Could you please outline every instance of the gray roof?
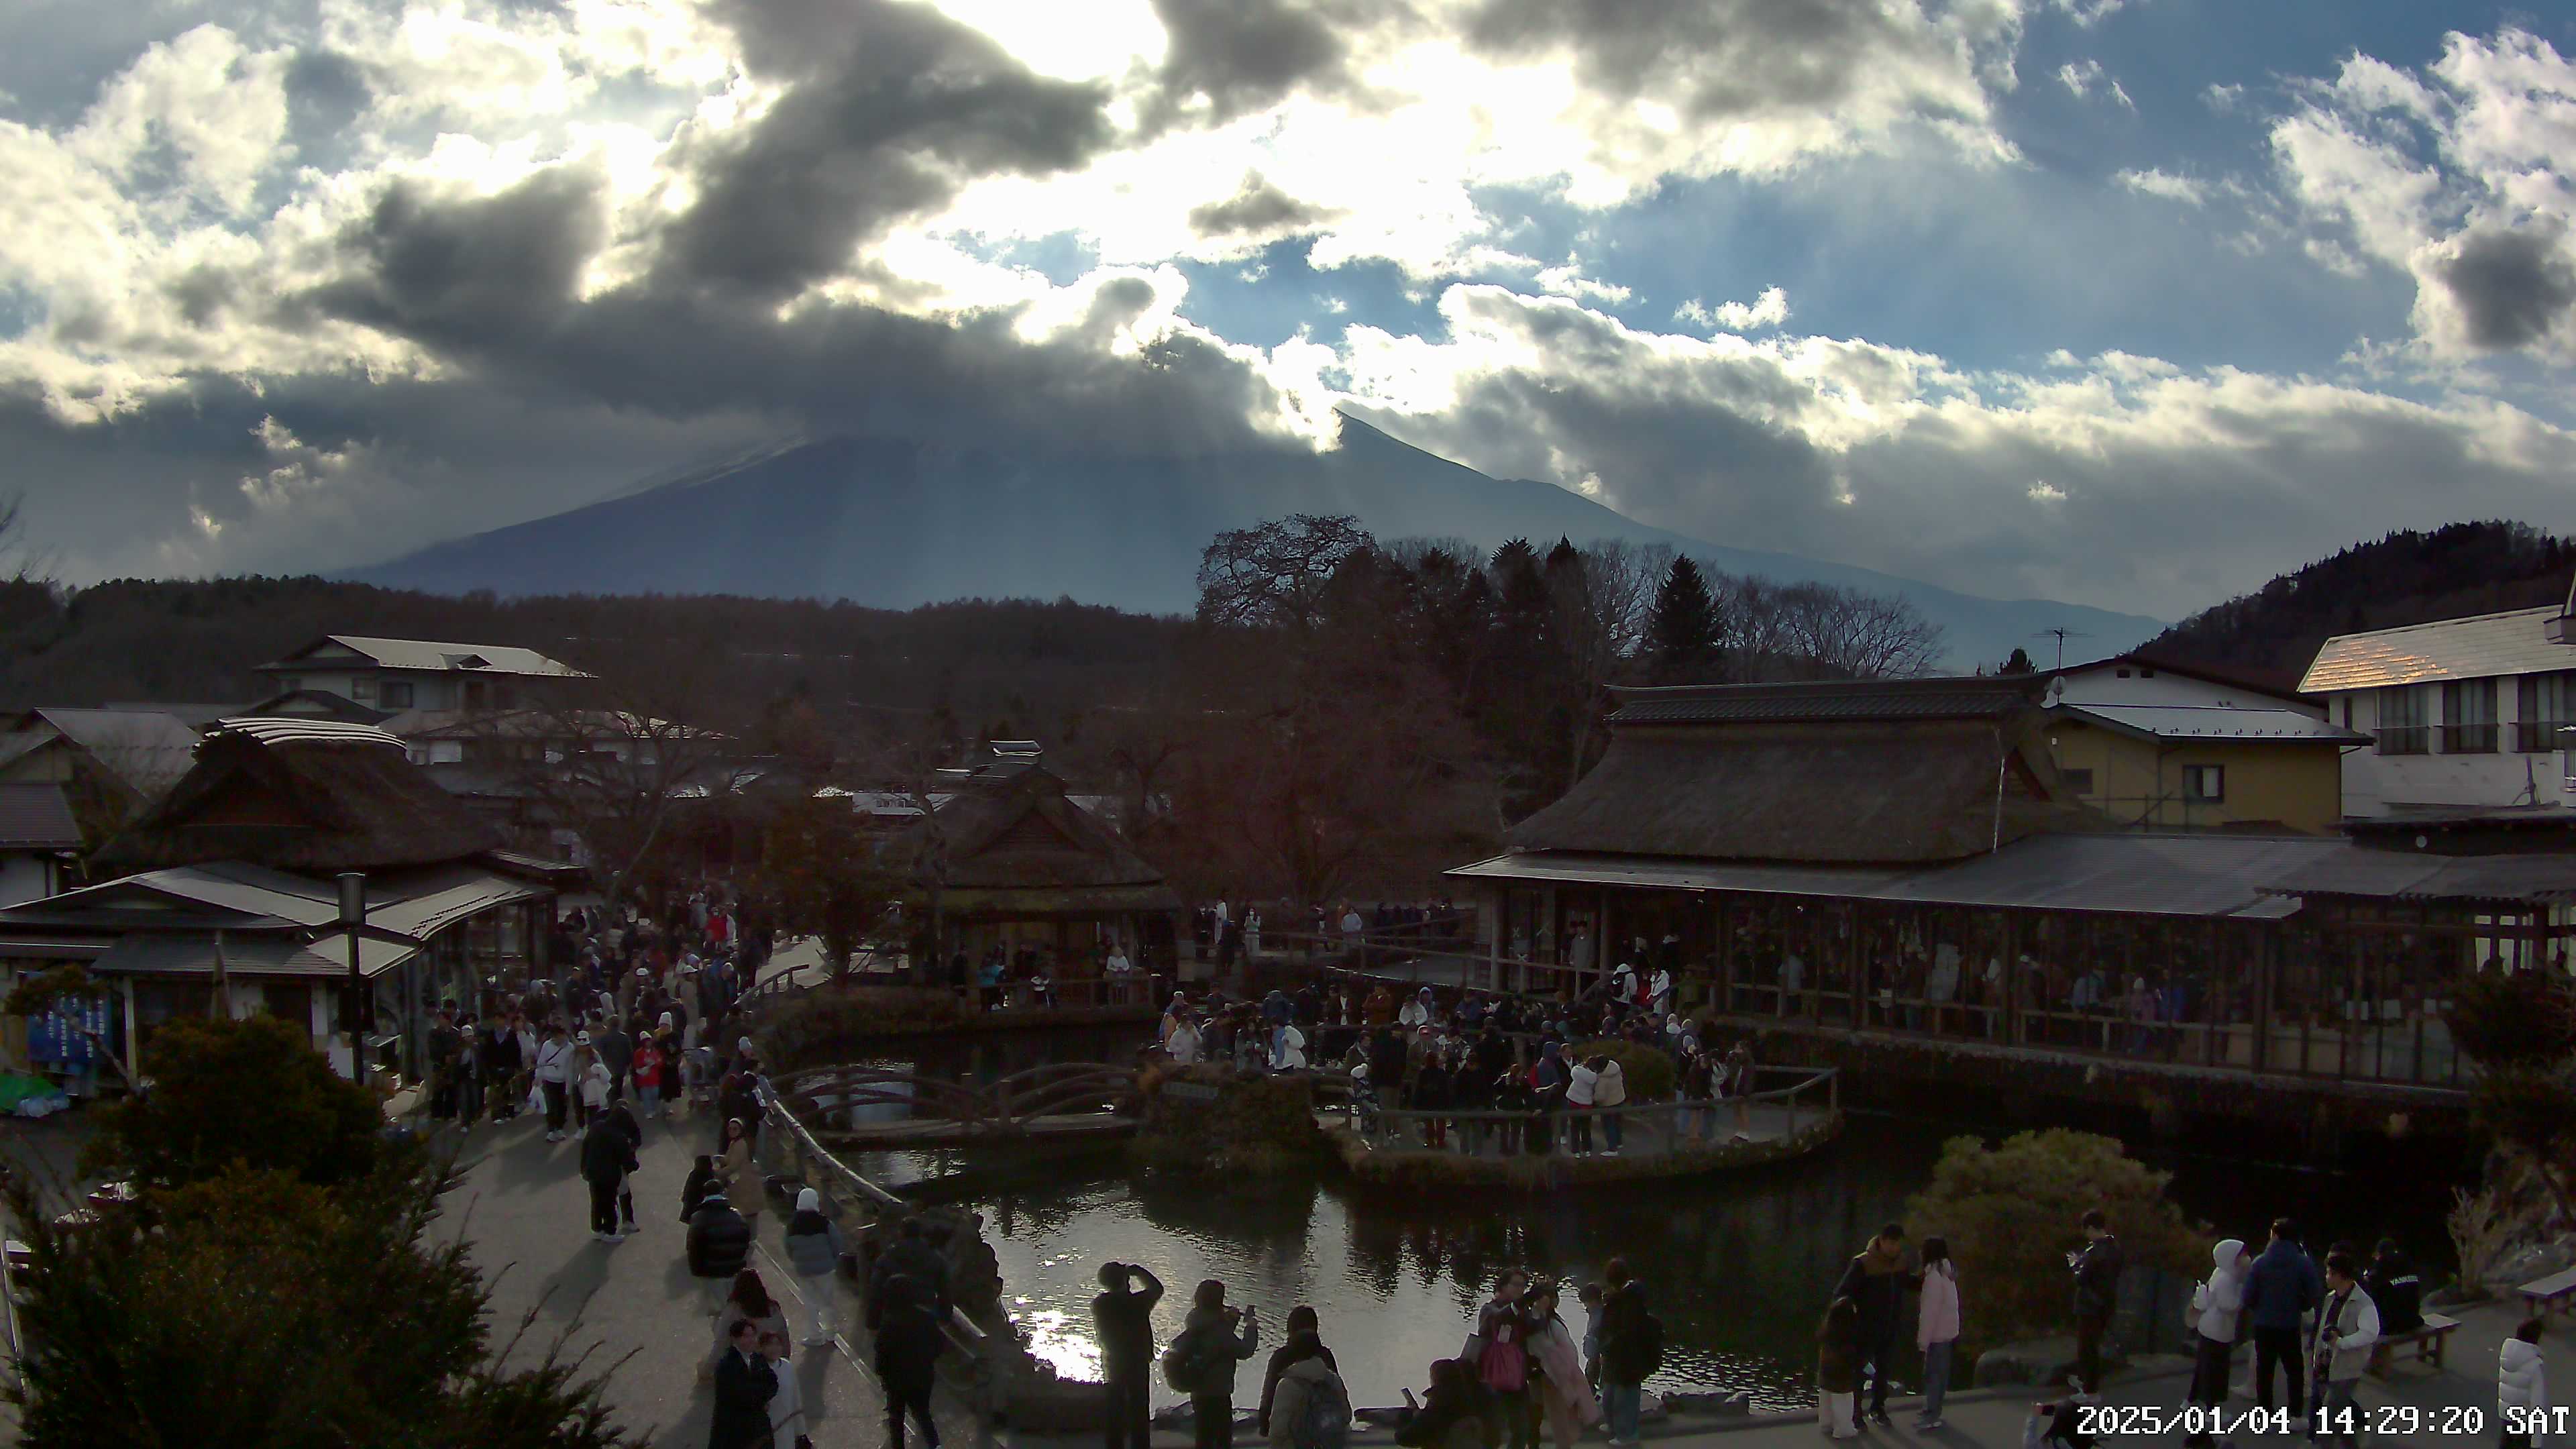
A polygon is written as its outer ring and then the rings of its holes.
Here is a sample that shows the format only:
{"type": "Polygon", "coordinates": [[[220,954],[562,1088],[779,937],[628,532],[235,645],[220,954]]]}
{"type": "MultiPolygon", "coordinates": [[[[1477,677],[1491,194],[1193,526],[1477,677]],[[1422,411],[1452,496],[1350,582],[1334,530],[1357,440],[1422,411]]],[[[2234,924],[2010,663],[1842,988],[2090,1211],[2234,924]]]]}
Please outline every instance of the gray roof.
{"type": "Polygon", "coordinates": [[[2562,852],[2463,856],[2433,855],[2339,843],[2336,850],[2270,881],[2268,889],[2293,896],[2327,895],[2428,901],[2549,902],[2576,900],[2576,855],[2562,852]]]}
{"type": "Polygon", "coordinates": [[[0,784],[0,848],[30,850],[60,850],[77,848],[82,843],[77,823],[60,785],[51,783],[0,784]]]}
{"type": "Polygon", "coordinates": [[[2320,693],[2436,681],[2506,676],[2576,669],[2576,647],[2552,642],[2547,636],[2547,622],[2563,612],[2553,605],[2332,637],[2323,644],[2299,686],[2302,693],[2320,693]]]}
{"type": "Polygon", "coordinates": [[[177,715],[157,710],[118,710],[42,707],[29,712],[144,796],[157,798],[190,770],[200,733],[177,715]]]}
{"type": "Polygon", "coordinates": [[[382,668],[482,674],[558,677],[588,677],[581,672],[534,650],[519,647],[329,634],[277,661],[256,667],[263,672],[292,672],[330,668],[337,664],[371,662],[382,668]],[[359,662],[308,657],[328,645],[336,645],[363,657],[359,662]]]}
{"type": "Polygon", "coordinates": [[[2051,713],[2086,717],[2118,731],[2163,740],[2221,740],[2231,742],[2267,742],[2365,744],[2372,738],[2296,709],[2222,706],[2069,703],[2052,708],[2051,713]]]}
{"type": "Polygon", "coordinates": [[[2258,919],[2293,915],[2297,904],[2265,892],[2263,882],[2350,846],[2324,839],[2231,835],[2125,833],[2037,835],[1967,861],[1920,870],[1834,869],[1540,852],[1500,856],[1448,872],[1450,876],[1738,891],[1938,905],[2258,919]]]}
{"type": "Polygon", "coordinates": [[[1610,719],[1617,724],[1975,719],[2002,717],[2033,705],[2042,681],[2034,677],[1984,677],[1617,688],[1611,691],[1620,704],[1610,719]]]}

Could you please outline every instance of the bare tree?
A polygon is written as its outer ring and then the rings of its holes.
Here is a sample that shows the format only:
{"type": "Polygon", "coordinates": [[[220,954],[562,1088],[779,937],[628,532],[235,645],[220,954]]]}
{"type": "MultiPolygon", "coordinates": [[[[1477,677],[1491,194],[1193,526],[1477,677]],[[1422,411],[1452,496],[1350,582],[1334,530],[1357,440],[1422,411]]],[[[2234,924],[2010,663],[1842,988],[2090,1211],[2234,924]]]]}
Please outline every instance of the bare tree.
{"type": "Polygon", "coordinates": [[[1941,629],[1923,618],[1910,602],[1901,598],[1869,594],[1858,589],[1803,583],[1783,591],[1794,652],[1832,674],[1856,678],[1913,678],[1929,673],[1940,658],[1943,641],[1941,629]]]}
{"type": "Polygon", "coordinates": [[[1620,676],[1640,647],[1658,582],[1669,568],[1675,551],[1667,545],[1640,545],[1621,540],[1597,540],[1581,549],[1570,568],[1555,570],[1550,578],[1555,633],[1566,663],[1569,692],[1566,780],[1569,790],[1581,776],[1602,716],[1600,704],[1607,686],[1620,676]]]}
{"type": "Polygon", "coordinates": [[[1199,617],[1206,622],[1251,627],[1283,627],[1302,634],[1311,631],[1322,617],[1327,589],[1346,558],[1374,547],[1371,537],[1351,515],[1297,515],[1219,534],[1204,552],[1197,579],[1200,590],[1199,617]]]}

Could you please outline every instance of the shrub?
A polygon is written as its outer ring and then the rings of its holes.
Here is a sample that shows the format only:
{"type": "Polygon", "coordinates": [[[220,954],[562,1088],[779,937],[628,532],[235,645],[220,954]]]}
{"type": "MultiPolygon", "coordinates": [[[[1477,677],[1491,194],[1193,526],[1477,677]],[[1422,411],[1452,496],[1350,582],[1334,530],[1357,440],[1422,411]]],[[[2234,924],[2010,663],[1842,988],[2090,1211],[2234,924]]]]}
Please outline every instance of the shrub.
{"type": "Polygon", "coordinates": [[[100,1109],[98,1134],[83,1156],[90,1170],[128,1172],[141,1183],[174,1187],[208,1179],[232,1167],[283,1172],[309,1183],[327,1185],[354,1180],[374,1168],[381,1154],[382,1111],[374,1095],[334,1073],[301,1026],[260,1014],[242,1019],[184,1017],[171,1020],[155,1035],[146,1062],[150,1093],[100,1109]]]}
{"type": "Polygon", "coordinates": [[[835,1064],[850,1060],[868,1039],[962,1030],[969,1020],[963,1000],[947,988],[869,985],[824,985],[799,993],[770,1010],[758,1032],[764,1057],[774,1071],[835,1064]]]}
{"type": "Polygon", "coordinates": [[[1928,1186],[1909,1203],[1906,1226],[1917,1240],[1932,1233],[1946,1236],[1974,1311],[1967,1315],[1968,1336],[1979,1345],[2062,1330],[2072,1321],[2072,1280],[2063,1255],[2084,1243],[2079,1220],[2088,1209],[2104,1210],[2132,1271],[2153,1265],[2196,1278],[2207,1268],[2207,1238],[2191,1227],[2164,1192],[2171,1177],[2131,1159],[2117,1139],[2060,1128],[2016,1134],[1994,1147],[1971,1135],[1948,1140],[1928,1186]]]}
{"type": "Polygon", "coordinates": [[[1607,1055],[1621,1064],[1628,1097],[1640,1101],[1660,1101],[1672,1099],[1678,1084],[1678,1066],[1674,1059],[1658,1048],[1640,1045],[1621,1039],[1603,1039],[1583,1043],[1570,1049],[1571,1060],[1584,1060],[1595,1054],[1607,1055]]]}

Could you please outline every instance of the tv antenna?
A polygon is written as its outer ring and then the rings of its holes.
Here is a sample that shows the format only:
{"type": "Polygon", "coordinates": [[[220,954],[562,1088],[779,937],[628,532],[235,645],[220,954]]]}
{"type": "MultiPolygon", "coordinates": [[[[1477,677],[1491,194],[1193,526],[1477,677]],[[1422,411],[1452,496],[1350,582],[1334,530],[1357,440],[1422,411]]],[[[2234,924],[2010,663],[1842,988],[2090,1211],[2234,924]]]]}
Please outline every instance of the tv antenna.
{"type": "Polygon", "coordinates": [[[2070,638],[2082,638],[2093,637],[2089,632],[2072,629],[2060,626],[2048,628],[2036,632],[2030,637],[2055,637],[2057,648],[2055,671],[2063,671],[2065,641],[2070,638]]]}

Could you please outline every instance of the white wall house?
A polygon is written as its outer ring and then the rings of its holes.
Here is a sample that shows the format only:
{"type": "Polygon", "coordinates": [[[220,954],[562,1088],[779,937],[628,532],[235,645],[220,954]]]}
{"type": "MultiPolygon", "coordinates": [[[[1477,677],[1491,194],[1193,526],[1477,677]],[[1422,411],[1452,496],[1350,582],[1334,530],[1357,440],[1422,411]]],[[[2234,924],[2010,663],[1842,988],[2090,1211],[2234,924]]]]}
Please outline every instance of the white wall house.
{"type": "Polygon", "coordinates": [[[351,701],[387,716],[413,710],[484,712],[519,707],[543,698],[547,688],[586,675],[536,651],[515,647],[328,635],[258,669],[278,696],[309,691],[351,701]]]}
{"type": "Polygon", "coordinates": [[[2331,720],[2374,738],[2345,756],[2342,779],[2346,815],[2375,816],[2418,810],[2523,806],[2564,808],[2576,799],[2568,784],[2576,727],[2576,643],[2561,643],[2563,609],[2551,606],[2340,636],[2325,642],[2302,682],[2300,692],[2325,704],[2331,720]]]}

